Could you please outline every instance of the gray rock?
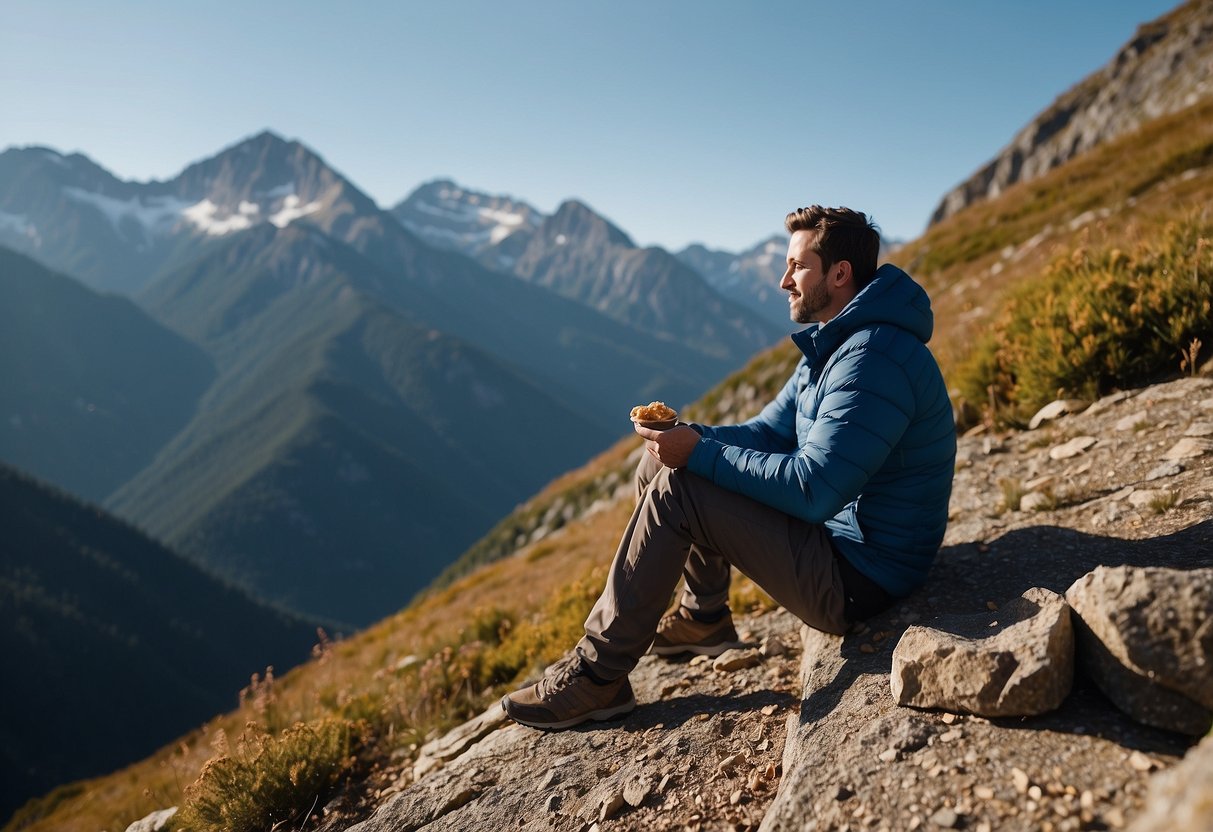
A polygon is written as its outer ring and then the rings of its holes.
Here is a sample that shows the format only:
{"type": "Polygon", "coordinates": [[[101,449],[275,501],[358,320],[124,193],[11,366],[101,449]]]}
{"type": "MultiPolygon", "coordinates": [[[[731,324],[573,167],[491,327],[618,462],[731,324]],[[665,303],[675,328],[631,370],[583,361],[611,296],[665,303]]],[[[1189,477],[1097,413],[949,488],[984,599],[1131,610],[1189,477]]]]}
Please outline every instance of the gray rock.
{"type": "Polygon", "coordinates": [[[1047,421],[1054,420],[1068,414],[1079,413],[1086,409],[1091,403],[1080,399],[1067,399],[1063,400],[1056,400],[1042,407],[1031,419],[1029,423],[1029,429],[1034,430],[1047,421]]]}
{"type": "Polygon", "coordinates": [[[1179,460],[1199,457],[1213,450],[1213,440],[1195,437],[1183,437],[1161,457],[1165,460],[1179,460]]]}
{"type": "Polygon", "coordinates": [[[1097,440],[1094,436],[1079,436],[1050,449],[1049,454],[1050,459],[1057,460],[1061,460],[1071,458],[1077,456],[1096,444],[1097,440]]]}
{"type": "Polygon", "coordinates": [[[1169,832],[1207,832],[1213,828],[1213,734],[1187,753],[1182,761],[1175,767],[1157,774],[1151,779],[1144,809],[1129,828],[1129,832],[1154,832],[1165,829],[1169,832]]]}
{"type": "Polygon", "coordinates": [[[967,712],[989,717],[1040,714],[1056,708],[1070,691],[1073,671],[1073,637],[1068,606],[1060,595],[1039,587],[1030,589],[994,613],[942,616],[932,627],[914,626],[907,629],[894,650],[891,677],[892,695],[899,704],[967,712]]]}
{"type": "Polygon", "coordinates": [[[1189,437],[1200,437],[1213,436],[1213,422],[1207,421],[1198,421],[1193,423],[1184,431],[1184,436],[1189,437]]]}
{"type": "Polygon", "coordinates": [[[413,770],[415,780],[419,780],[426,774],[460,755],[472,745],[507,722],[507,718],[499,703],[495,703],[482,714],[456,727],[446,734],[428,743],[421,748],[413,770]]]}
{"type": "Polygon", "coordinates": [[[1134,391],[1118,391],[1101,398],[1095,401],[1087,410],[1088,415],[1094,415],[1136,395],[1134,391]]]}
{"type": "Polygon", "coordinates": [[[731,672],[756,666],[762,662],[762,654],[756,649],[730,649],[721,654],[713,661],[713,668],[718,671],[731,672]]]}
{"type": "Polygon", "coordinates": [[[1146,475],[1145,480],[1149,481],[1176,476],[1182,473],[1185,469],[1183,465],[1177,462],[1164,462],[1149,471],[1146,475]]]}
{"type": "Polygon", "coordinates": [[[438,789],[411,789],[399,794],[379,808],[377,812],[369,819],[349,828],[348,832],[415,832],[471,803],[480,794],[473,788],[455,782],[438,789]]]}
{"type": "Polygon", "coordinates": [[[1118,708],[1140,722],[1183,733],[1201,735],[1208,731],[1213,720],[1213,569],[1180,570],[1164,568],[1100,567],[1077,580],[1065,594],[1075,614],[1080,665],[1118,708]]]}
{"type": "Polygon", "coordinates": [[[1140,410],[1136,412],[1123,417],[1115,423],[1114,430],[1120,432],[1135,430],[1137,426],[1148,422],[1148,411],[1144,410],[1140,410]]]}
{"type": "Polygon", "coordinates": [[[130,824],[125,832],[160,832],[168,822],[178,811],[178,807],[173,807],[154,812],[145,817],[130,824]]]}

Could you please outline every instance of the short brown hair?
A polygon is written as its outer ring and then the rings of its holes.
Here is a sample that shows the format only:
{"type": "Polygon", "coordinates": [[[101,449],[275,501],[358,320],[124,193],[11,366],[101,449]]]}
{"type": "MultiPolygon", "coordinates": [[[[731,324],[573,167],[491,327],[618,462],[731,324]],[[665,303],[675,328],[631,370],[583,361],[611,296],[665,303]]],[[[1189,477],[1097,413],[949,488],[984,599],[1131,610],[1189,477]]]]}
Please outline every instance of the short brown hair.
{"type": "Polygon", "coordinates": [[[811,249],[821,258],[823,269],[828,270],[835,262],[850,261],[857,290],[867,285],[876,272],[880,246],[880,229],[863,213],[847,208],[825,208],[819,205],[814,205],[789,212],[784,220],[788,233],[805,230],[818,232],[811,249]]]}

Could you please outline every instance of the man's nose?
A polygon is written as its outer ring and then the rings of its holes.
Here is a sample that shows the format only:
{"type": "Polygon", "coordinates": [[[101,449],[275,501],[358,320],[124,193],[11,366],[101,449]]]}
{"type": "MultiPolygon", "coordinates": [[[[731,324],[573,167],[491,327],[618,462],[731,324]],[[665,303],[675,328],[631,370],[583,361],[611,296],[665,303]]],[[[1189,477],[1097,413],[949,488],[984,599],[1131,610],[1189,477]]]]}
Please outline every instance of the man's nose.
{"type": "Polygon", "coordinates": [[[791,268],[788,268],[785,272],[780,282],[780,288],[785,289],[793,288],[794,284],[791,279],[793,272],[791,268]]]}

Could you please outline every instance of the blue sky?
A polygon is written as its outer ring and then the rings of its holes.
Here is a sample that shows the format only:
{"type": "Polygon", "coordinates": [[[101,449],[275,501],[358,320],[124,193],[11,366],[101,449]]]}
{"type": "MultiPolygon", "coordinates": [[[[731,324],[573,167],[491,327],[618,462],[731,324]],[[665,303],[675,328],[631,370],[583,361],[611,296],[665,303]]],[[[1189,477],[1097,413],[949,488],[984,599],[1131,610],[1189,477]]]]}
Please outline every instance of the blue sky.
{"type": "Polygon", "coordinates": [[[693,241],[737,251],[780,229],[784,212],[809,203],[848,206],[869,212],[891,237],[911,238],[920,234],[940,196],[990,158],[1057,95],[1110,60],[1138,26],[1176,5],[1152,0],[969,2],[660,2],[303,2],[88,2],[0,0],[0,147],[35,144],[84,153],[124,179],[169,178],[191,163],[266,128],[303,141],[386,208],[429,179],[447,176],[472,189],[515,195],[550,213],[565,198],[577,197],[624,228],[637,242],[677,249],[693,241]]]}

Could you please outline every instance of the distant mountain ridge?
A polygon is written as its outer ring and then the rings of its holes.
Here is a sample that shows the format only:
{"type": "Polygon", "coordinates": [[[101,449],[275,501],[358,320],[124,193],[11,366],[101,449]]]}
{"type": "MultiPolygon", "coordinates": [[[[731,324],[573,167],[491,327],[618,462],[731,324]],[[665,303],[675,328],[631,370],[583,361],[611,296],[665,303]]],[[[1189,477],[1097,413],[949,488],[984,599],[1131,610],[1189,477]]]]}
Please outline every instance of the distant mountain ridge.
{"type": "Polygon", "coordinates": [[[377,299],[373,288],[391,278],[351,249],[300,224],[281,229],[260,226],[151,288],[145,302],[160,318],[202,344],[215,357],[220,375],[194,418],[149,467],[112,495],[107,505],[264,596],[297,609],[361,625],[397,607],[524,493],[540,486],[551,476],[552,459],[584,458],[610,440],[611,433],[580,420],[579,414],[490,353],[433,329],[408,310],[377,299]],[[525,443],[499,439],[529,435],[531,412],[544,413],[546,457],[536,457],[525,443]]]}
{"type": "Polygon", "coordinates": [[[783,234],[774,235],[739,253],[709,249],[701,244],[691,244],[675,254],[679,259],[700,273],[715,290],[725,297],[746,306],[786,332],[795,328],[790,321],[786,293],[778,286],[785,268],[788,238],[783,234]]]}
{"type": "Polygon", "coordinates": [[[48,148],[12,148],[0,154],[0,242],[100,289],[136,293],[164,270],[193,258],[218,239],[265,222],[281,227],[296,219],[324,210],[348,214],[377,212],[375,205],[303,146],[265,132],[187,168],[171,181],[142,183],[121,181],[82,155],[63,156],[48,148]]]}
{"type": "MultiPolygon", "coordinates": [[[[444,179],[420,186],[391,211],[412,232],[439,247],[467,254],[490,268],[503,270],[586,304],[631,325],[642,325],[670,339],[694,338],[699,334],[670,324],[665,284],[671,272],[685,293],[682,303],[693,306],[701,303],[696,280],[669,261],[669,253],[654,246],[641,251],[628,234],[578,200],[566,200],[551,217],[512,197],[483,194],[444,179]]],[[[730,268],[701,257],[674,255],[727,302],[725,306],[701,312],[728,320],[731,328],[764,326],[732,306],[736,303],[774,327],[766,332],[764,347],[789,328],[786,304],[777,284],[781,268],[771,274],[766,240],[743,254],[711,253],[736,265],[737,274],[719,275],[730,268]]],[[[735,337],[725,329],[718,336],[735,337]]],[[[783,248],[776,259],[782,264],[783,248]]]]}
{"type": "Polygon", "coordinates": [[[0,246],[0,458],[97,502],[151,461],[160,447],[188,422],[197,403],[215,377],[214,365],[203,351],[160,324],[126,298],[100,295],[24,256],[0,246]]]}
{"type": "Polygon", "coordinates": [[[750,355],[778,340],[778,329],[749,310],[715,293],[698,273],[663,248],[637,248],[628,235],[580,202],[572,200],[564,202],[535,232],[513,266],[513,273],[521,278],[588,305],[620,321],[654,334],[659,339],[692,345],[706,353],[725,359],[731,355],[750,355]]]}
{"type": "Polygon", "coordinates": [[[1213,94],[1213,0],[1191,0],[1167,14],[1141,26],[1110,62],[1058,97],[1050,106],[1018,132],[1007,147],[964,182],[945,195],[933,213],[930,223],[935,224],[977,201],[992,198],[1016,182],[1032,180],[1084,151],[1131,131],[1149,120],[1187,107],[1213,94]]]}
{"type": "MultiPolygon", "coordinates": [[[[433,248],[387,213],[305,146],[266,131],[196,163],[166,183],[123,183],[85,159],[26,149],[0,153],[0,196],[10,217],[20,208],[28,228],[77,228],[49,249],[27,234],[22,243],[38,255],[77,265],[92,284],[129,291],[158,321],[200,348],[212,366],[209,386],[194,391],[171,433],[161,433],[137,466],[87,493],[242,586],[294,609],[359,626],[396,608],[521,499],[627,430],[626,414],[633,404],[656,397],[683,404],[774,338],[770,331],[722,301],[693,273],[659,250],[638,251],[626,235],[585,209],[580,226],[565,228],[583,258],[661,262],[689,287],[686,320],[671,327],[646,317],[663,302],[664,271],[629,276],[625,298],[558,292],[506,272],[490,270],[463,252],[433,248]],[[702,339],[678,337],[686,326],[703,330],[702,339]]],[[[52,441],[36,454],[12,458],[70,488],[75,484],[37,456],[53,452],[52,441]]],[[[79,470],[91,469],[104,443],[90,443],[71,456],[79,470]]],[[[540,218],[522,203],[485,200],[495,221],[515,209],[540,218]]],[[[13,349],[14,367],[39,370],[38,350],[13,349]]],[[[515,237],[489,231],[485,256],[515,237]]],[[[98,313],[96,327],[113,326],[109,315],[98,313]]]]}
{"type": "Polygon", "coordinates": [[[0,648],[5,656],[6,678],[0,689],[0,705],[6,715],[0,746],[0,817],[6,816],[27,798],[66,781],[100,774],[139,758],[218,712],[233,708],[250,675],[272,664],[282,670],[305,659],[316,640],[315,624],[266,607],[97,508],[82,503],[0,463],[0,626],[0,648]]]}

